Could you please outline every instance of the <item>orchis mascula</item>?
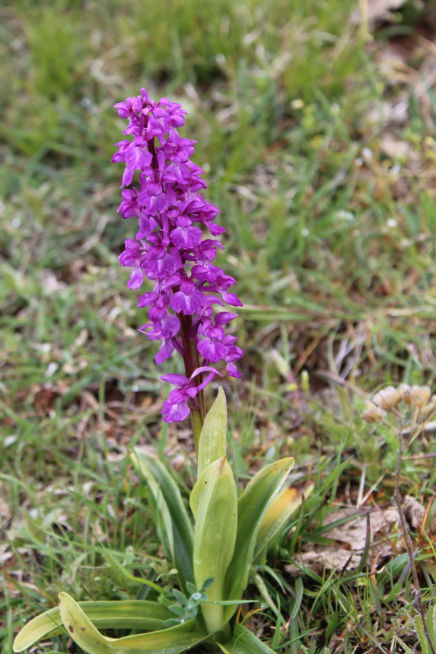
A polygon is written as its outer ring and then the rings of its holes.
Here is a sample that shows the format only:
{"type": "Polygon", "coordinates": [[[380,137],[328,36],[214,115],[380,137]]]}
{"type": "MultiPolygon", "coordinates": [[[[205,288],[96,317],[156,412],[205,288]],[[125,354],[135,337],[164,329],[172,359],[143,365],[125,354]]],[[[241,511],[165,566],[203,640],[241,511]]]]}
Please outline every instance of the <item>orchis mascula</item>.
{"type": "Polygon", "coordinates": [[[128,119],[129,123],[124,133],[133,136],[133,140],[121,140],[112,161],[125,163],[122,188],[122,201],[118,210],[124,218],[136,217],[140,226],[135,239],[126,239],[124,250],[119,258],[121,265],[134,268],[127,286],[133,289],[141,288],[145,277],[154,284],[154,288],[138,298],[138,307],[149,307],[149,321],[140,328],[151,340],[161,340],[161,346],[155,360],[159,365],[176,350],[183,356],[186,375],[171,374],[163,375],[162,379],[176,386],[163,406],[164,421],[173,422],[185,419],[191,412],[198,413],[202,424],[205,415],[202,389],[220,372],[212,365],[224,360],[229,376],[241,377],[235,363],[242,355],[242,351],[236,344],[236,337],[225,333],[224,326],[238,316],[225,310],[214,314],[213,305],[243,306],[237,296],[227,290],[236,283],[234,279],[213,263],[218,248],[223,247],[219,241],[204,236],[203,231],[206,227],[213,237],[226,231],[214,221],[219,211],[198,192],[208,186],[202,178],[203,171],[189,159],[194,152],[195,141],[180,136],[177,129],[184,124],[186,112],[179,105],[163,98],[157,102],[151,100],[143,88],[140,95],[115,105],[120,117],[128,119]],[[139,182],[133,183],[137,171],[139,182]]]}
{"type": "MultiPolygon", "coordinates": [[[[225,310],[214,312],[215,305],[242,305],[236,296],[227,290],[236,282],[213,263],[220,242],[202,235],[206,227],[213,237],[225,231],[214,222],[218,209],[206,201],[199,191],[205,188],[201,169],[190,161],[194,142],[180,137],[176,129],[184,123],[184,110],[164,98],[155,104],[142,89],[141,95],[116,105],[120,116],[129,120],[127,131],[134,139],[120,142],[114,160],[126,163],[120,212],[124,218],[138,217],[139,229],[135,239],[128,239],[119,262],[134,269],[127,286],[138,289],[146,276],[155,287],[139,297],[139,307],[149,306],[149,322],[141,328],[150,339],[163,341],[155,361],[159,364],[177,350],[183,355],[186,375],[166,374],[161,379],[175,385],[163,407],[166,422],[182,420],[191,413],[197,457],[197,480],[190,494],[191,515],[168,464],[135,447],[130,458],[149,489],[152,508],[168,569],[177,571],[178,588],[166,589],[146,578],[136,580],[150,587],[149,599],[77,602],[65,592],[59,594],[59,604],[29,621],[18,633],[13,644],[13,652],[22,652],[42,639],[50,638],[60,632],[69,635],[87,654],[181,654],[204,643],[208,650],[229,654],[275,654],[234,617],[250,579],[259,585],[259,574],[250,577],[252,566],[262,561],[272,540],[276,539],[302,501],[302,494],[286,486],[286,478],[294,460],[287,458],[271,463],[258,472],[239,495],[227,452],[227,411],[224,391],[221,387],[211,408],[205,415],[202,390],[219,373],[214,364],[224,361],[230,376],[240,376],[235,363],[243,354],[234,337],[224,332],[224,326],[237,316],[225,310]],[[135,633],[117,638],[104,635],[99,629],[133,629],[135,633]],[[132,183],[138,170],[138,183],[132,183]]],[[[127,569],[129,580],[135,579],[127,569]]]]}

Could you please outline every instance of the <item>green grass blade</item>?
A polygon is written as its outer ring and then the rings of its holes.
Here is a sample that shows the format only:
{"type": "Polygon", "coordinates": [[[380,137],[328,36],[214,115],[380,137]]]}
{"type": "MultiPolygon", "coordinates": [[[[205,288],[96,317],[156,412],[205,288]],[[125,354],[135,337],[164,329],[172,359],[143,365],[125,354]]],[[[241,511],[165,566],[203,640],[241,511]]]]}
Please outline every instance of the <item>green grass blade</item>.
{"type": "Polygon", "coordinates": [[[274,650],[273,650],[265,644],[260,641],[254,634],[241,624],[235,624],[233,638],[224,644],[218,643],[219,646],[224,654],[275,654],[274,650]]]}
{"type": "MultiPolygon", "coordinates": [[[[164,605],[157,602],[142,600],[123,600],[121,601],[87,601],[78,603],[82,610],[95,626],[102,629],[111,628],[118,628],[151,630],[162,629],[165,621],[173,616],[164,605]]],[[[21,652],[43,638],[48,637],[64,632],[64,628],[60,614],[59,607],[55,607],[32,619],[22,628],[16,637],[13,646],[14,652],[21,652]]]]}
{"type": "Polygon", "coordinates": [[[194,582],[192,565],[193,543],[193,532],[191,523],[179,490],[173,478],[160,462],[136,449],[131,456],[133,462],[138,471],[142,474],[148,484],[156,502],[160,507],[164,517],[165,524],[163,525],[171,548],[171,557],[179,573],[181,584],[184,589],[187,581],[194,582]]]}
{"type": "Polygon", "coordinates": [[[221,386],[218,391],[218,395],[206,416],[200,436],[198,452],[198,478],[208,465],[226,455],[227,416],[227,410],[225,394],[221,386]]]}
{"type": "MultiPolygon", "coordinates": [[[[257,536],[264,517],[272,501],[284,482],[293,464],[293,458],[284,458],[267,466],[256,474],[247,486],[238,501],[238,529],[234,555],[226,576],[226,599],[233,600],[240,599],[247,584],[250,567],[252,563],[257,536]]],[[[236,607],[227,607],[225,611],[225,617],[229,620],[236,607]]]]}
{"type": "Polygon", "coordinates": [[[164,595],[166,591],[162,587],[148,579],[136,576],[128,572],[128,570],[111,554],[109,550],[102,548],[101,553],[105,560],[122,575],[127,579],[137,584],[141,584],[156,591],[159,595],[164,595]]]}
{"type": "Polygon", "coordinates": [[[100,632],[87,617],[79,605],[67,593],[60,593],[60,612],[62,620],[71,638],[88,654],[145,654],[149,652],[156,654],[177,654],[195,645],[205,638],[204,634],[193,621],[182,625],[150,633],[134,635],[116,639],[105,637],[100,632]]]}

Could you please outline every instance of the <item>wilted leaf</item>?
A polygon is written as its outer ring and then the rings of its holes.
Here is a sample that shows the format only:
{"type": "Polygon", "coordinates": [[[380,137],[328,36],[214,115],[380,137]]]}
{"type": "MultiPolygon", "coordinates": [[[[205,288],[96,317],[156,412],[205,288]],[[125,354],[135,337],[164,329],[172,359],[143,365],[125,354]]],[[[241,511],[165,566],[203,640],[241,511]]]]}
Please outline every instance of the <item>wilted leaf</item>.
{"type": "Polygon", "coordinates": [[[276,536],[289,519],[292,514],[299,508],[304,498],[308,497],[313,489],[313,483],[305,489],[299,490],[295,488],[286,488],[280,492],[276,498],[272,501],[264,517],[260,527],[256,545],[256,557],[267,547],[269,542],[276,536]]]}

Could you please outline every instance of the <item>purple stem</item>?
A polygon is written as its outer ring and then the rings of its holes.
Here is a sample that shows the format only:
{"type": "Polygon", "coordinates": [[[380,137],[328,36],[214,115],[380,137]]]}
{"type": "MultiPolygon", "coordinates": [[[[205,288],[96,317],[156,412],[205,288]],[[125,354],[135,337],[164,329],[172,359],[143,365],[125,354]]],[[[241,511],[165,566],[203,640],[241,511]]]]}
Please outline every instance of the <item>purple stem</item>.
{"type": "MultiPolygon", "coordinates": [[[[183,347],[183,357],[186,375],[189,379],[195,370],[200,367],[199,353],[197,347],[196,337],[192,335],[192,316],[180,313],[179,317],[181,325],[181,335],[183,347]]],[[[188,404],[191,411],[191,418],[196,448],[197,450],[201,428],[203,424],[205,416],[205,406],[203,389],[201,390],[196,397],[191,400],[188,404]]],[[[152,156],[152,166],[156,171],[158,168],[157,156],[154,138],[147,142],[148,149],[152,156]]],[[[198,386],[202,383],[202,375],[199,375],[196,384],[198,386]]]]}
{"type": "MultiPolygon", "coordinates": [[[[200,367],[200,362],[196,339],[192,334],[192,316],[180,313],[181,330],[181,334],[183,346],[183,354],[186,376],[189,379],[194,371],[200,367]]],[[[198,424],[203,424],[205,416],[205,407],[203,390],[201,390],[195,398],[191,400],[188,405],[191,410],[191,416],[193,425],[194,437],[197,446],[199,437],[198,428],[198,424]],[[193,415],[195,411],[199,415],[193,415]]],[[[202,375],[198,375],[197,387],[202,383],[202,375]]]]}

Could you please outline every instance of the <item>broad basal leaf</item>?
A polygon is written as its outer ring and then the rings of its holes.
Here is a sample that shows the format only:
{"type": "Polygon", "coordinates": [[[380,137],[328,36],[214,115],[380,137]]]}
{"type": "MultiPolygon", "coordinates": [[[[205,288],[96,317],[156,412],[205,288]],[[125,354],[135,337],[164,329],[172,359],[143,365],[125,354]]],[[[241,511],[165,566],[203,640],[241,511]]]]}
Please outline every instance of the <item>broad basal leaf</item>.
{"type": "MultiPolygon", "coordinates": [[[[125,600],[121,601],[90,601],[80,602],[79,605],[89,619],[93,622],[95,626],[102,629],[113,628],[121,629],[154,630],[163,628],[165,620],[171,618],[172,614],[164,605],[157,602],[142,600],[125,600]]],[[[65,631],[60,615],[59,607],[55,607],[32,619],[23,627],[16,637],[13,646],[14,652],[22,652],[43,638],[48,638],[65,631]]]]}
{"type": "MultiPolygon", "coordinates": [[[[223,595],[224,589],[225,574],[233,555],[237,528],[237,492],[232,470],[224,456],[206,467],[195,485],[191,495],[191,507],[195,516],[193,565],[195,579],[197,587],[201,587],[206,580],[210,578],[214,580],[207,591],[209,600],[221,601],[225,599],[223,595]]],[[[202,613],[208,630],[211,634],[222,628],[224,623],[224,607],[220,605],[202,604],[202,613]]]]}
{"type": "Polygon", "coordinates": [[[156,654],[178,654],[192,647],[203,640],[207,636],[194,621],[171,628],[143,634],[134,635],[116,639],[103,636],[76,602],[67,593],[60,593],[60,612],[62,620],[67,631],[76,644],[89,654],[145,654],[149,652],[156,654]]]}
{"type": "MultiPolygon", "coordinates": [[[[238,504],[238,525],[234,556],[227,572],[225,590],[225,600],[237,600],[241,598],[248,581],[249,570],[253,560],[254,551],[260,526],[271,503],[283,484],[293,464],[293,458],[285,458],[271,464],[259,471],[249,483],[239,499],[238,504]]],[[[235,611],[235,607],[225,607],[225,617],[227,621],[235,611]]]]}

